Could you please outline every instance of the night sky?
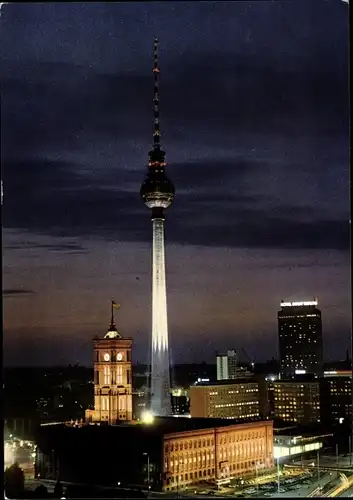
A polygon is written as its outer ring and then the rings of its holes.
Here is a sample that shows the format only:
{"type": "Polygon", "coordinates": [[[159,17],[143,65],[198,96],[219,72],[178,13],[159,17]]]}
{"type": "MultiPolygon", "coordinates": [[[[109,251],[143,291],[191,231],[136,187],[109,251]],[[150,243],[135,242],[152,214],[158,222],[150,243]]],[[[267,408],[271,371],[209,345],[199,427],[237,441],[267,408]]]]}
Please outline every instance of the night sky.
{"type": "Polygon", "coordinates": [[[122,306],[116,317],[119,332],[134,339],[134,361],[148,362],[151,321],[151,216],[138,195],[152,143],[153,38],[160,38],[160,86],[162,146],[167,153],[167,174],[176,186],[175,202],[166,214],[168,313],[173,362],[214,361],[215,351],[243,347],[252,359],[263,360],[277,355],[277,313],[280,301],[318,298],[323,320],[325,358],[344,358],[351,330],[349,231],[348,42],[348,6],[340,0],[294,1],[269,2],[37,3],[3,5],[0,26],[2,107],[1,111],[2,175],[4,182],[3,228],[4,350],[5,364],[91,364],[93,335],[105,335],[110,320],[110,301],[113,297],[122,306]]]}

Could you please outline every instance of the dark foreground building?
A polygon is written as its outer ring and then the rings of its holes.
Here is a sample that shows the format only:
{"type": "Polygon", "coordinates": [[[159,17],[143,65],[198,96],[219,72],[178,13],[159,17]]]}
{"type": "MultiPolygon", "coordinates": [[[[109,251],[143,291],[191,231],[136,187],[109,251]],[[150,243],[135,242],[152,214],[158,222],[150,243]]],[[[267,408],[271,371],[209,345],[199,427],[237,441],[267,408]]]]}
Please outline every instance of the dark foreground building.
{"type": "Polygon", "coordinates": [[[140,486],[158,491],[179,489],[191,484],[209,480],[217,484],[227,483],[232,478],[255,473],[255,464],[261,462],[263,468],[269,469],[273,468],[273,421],[254,420],[245,422],[227,419],[172,418],[156,418],[153,423],[147,424],[135,423],[112,426],[104,425],[89,425],[75,428],[61,425],[40,427],[37,439],[36,472],[42,478],[58,478],[63,481],[87,484],[125,487],[140,486]]]}

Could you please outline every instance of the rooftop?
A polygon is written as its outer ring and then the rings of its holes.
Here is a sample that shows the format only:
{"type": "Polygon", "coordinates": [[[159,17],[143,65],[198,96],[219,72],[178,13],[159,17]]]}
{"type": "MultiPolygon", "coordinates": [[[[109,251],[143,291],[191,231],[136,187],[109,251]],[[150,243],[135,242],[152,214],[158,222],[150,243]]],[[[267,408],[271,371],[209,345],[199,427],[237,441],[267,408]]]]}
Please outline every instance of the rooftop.
{"type": "Polygon", "coordinates": [[[49,425],[41,428],[39,435],[64,436],[76,436],[80,435],[90,439],[96,436],[103,440],[108,434],[110,439],[114,436],[120,437],[129,433],[136,438],[144,438],[162,436],[166,434],[196,430],[200,430],[218,427],[228,427],[234,425],[241,425],[259,422],[273,422],[261,418],[241,419],[194,418],[171,417],[156,417],[151,424],[137,423],[122,423],[118,425],[86,425],[77,428],[73,427],[67,427],[63,424],[57,425],[49,425]]]}
{"type": "Polygon", "coordinates": [[[210,386],[221,386],[234,385],[243,384],[256,383],[257,381],[250,378],[238,378],[234,379],[229,379],[225,380],[204,382],[202,381],[196,383],[192,386],[190,387],[196,387],[201,386],[205,387],[210,386]]]}

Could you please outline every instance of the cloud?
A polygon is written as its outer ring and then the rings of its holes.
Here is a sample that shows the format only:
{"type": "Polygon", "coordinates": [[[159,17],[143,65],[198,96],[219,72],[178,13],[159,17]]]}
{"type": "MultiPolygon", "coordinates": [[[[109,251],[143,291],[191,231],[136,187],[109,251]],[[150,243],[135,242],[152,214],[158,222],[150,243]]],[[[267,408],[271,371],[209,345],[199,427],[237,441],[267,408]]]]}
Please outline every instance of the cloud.
{"type": "MultiPolygon", "coordinates": [[[[259,195],[251,189],[253,184],[258,185],[257,175],[263,175],[263,170],[270,167],[263,162],[250,162],[243,160],[213,160],[170,165],[170,176],[176,180],[177,190],[175,205],[167,213],[167,242],[212,246],[225,246],[265,248],[318,248],[347,250],[349,245],[349,223],[338,215],[330,218],[318,208],[311,206],[292,205],[285,199],[272,195],[266,188],[259,195]]],[[[22,228],[38,233],[64,237],[91,236],[119,241],[150,241],[151,233],[148,210],[144,207],[138,193],[143,176],[141,172],[118,170],[114,184],[108,174],[85,172],[78,165],[49,161],[21,162],[7,166],[4,170],[4,183],[9,192],[16,192],[21,198],[21,205],[9,195],[4,211],[3,223],[5,228],[22,228]],[[23,210],[22,206],[31,206],[31,210],[23,210]]],[[[48,247],[66,251],[80,251],[82,247],[75,244],[65,244],[48,247]]]]}
{"type": "Polygon", "coordinates": [[[49,243],[47,244],[26,242],[24,241],[18,244],[14,244],[4,245],[4,250],[20,250],[43,249],[53,251],[69,253],[71,254],[86,253],[85,248],[81,245],[74,243],[66,242],[68,243],[49,243]]]}
{"type": "MultiPolygon", "coordinates": [[[[161,72],[161,101],[162,139],[168,154],[168,172],[176,187],[176,199],[167,216],[167,242],[214,246],[348,249],[349,239],[347,191],[348,175],[348,91],[347,48],[342,36],[334,46],[327,40],[322,20],[317,20],[310,9],[297,15],[292,8],[259,8],[251,14],[242,12],[243,24],[249,23],[238,45],[201,46],[180,54],[176,49],[166,53],[161,72]],[[261,43],[269,36],[268,29],[253,20],[261,14],[271,16],[281,34],[282,50],[276,40],[269,48],[261,43]],[[301,27],[287,34],[282,21],[289,19],[301,27]],[[300,23],[304,14],[316,35],[300,23]]],[[[5,58],[2,75],[3,113],[2,144],[4,188],[4,226],[57,236],[83,236],[128,241],[149,241],[151,237],[147,211],[138,196],[150,142],[152,77],[143,63],[130,61],[129,65],[113,63],[101,67],[68,57],[63,61],[27,58],[25,64],[15,58],[5,58]]],[[[77,252],[84,250],[59,246],[55,250],[77,252]]],[[[36,41],[36,31],[31,24],[32,35],[36,41]]],[[[26,15],[33,21],[31,9],[26,15]]]]}
{"type": "Polygon", "coordinates": [[[26,289],[4,289],[2,293],[3,297],[5,298],[17,296],[26,295],[36,293],[32,290],[26,289]]]}

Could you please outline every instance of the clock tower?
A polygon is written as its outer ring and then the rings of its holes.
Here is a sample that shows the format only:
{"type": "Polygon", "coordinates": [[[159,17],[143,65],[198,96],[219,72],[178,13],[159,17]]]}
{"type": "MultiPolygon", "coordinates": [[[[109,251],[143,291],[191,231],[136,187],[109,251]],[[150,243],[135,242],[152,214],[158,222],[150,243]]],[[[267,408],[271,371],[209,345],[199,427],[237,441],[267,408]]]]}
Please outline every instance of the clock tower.
{"type": "Polygon", "coordinates": [[[115,424],[121,421],[132,421],[132,363],[131,358],[132,338],[122,338],[115,325],[114,316],[114,307],[119,307],[112,300],[111,309],[111,323],[108,331],[104,338],[95,338],[93,342],[94,352],[94,410],[86,410],[86,422],[99,422],[111,424],[115,424]]]}

